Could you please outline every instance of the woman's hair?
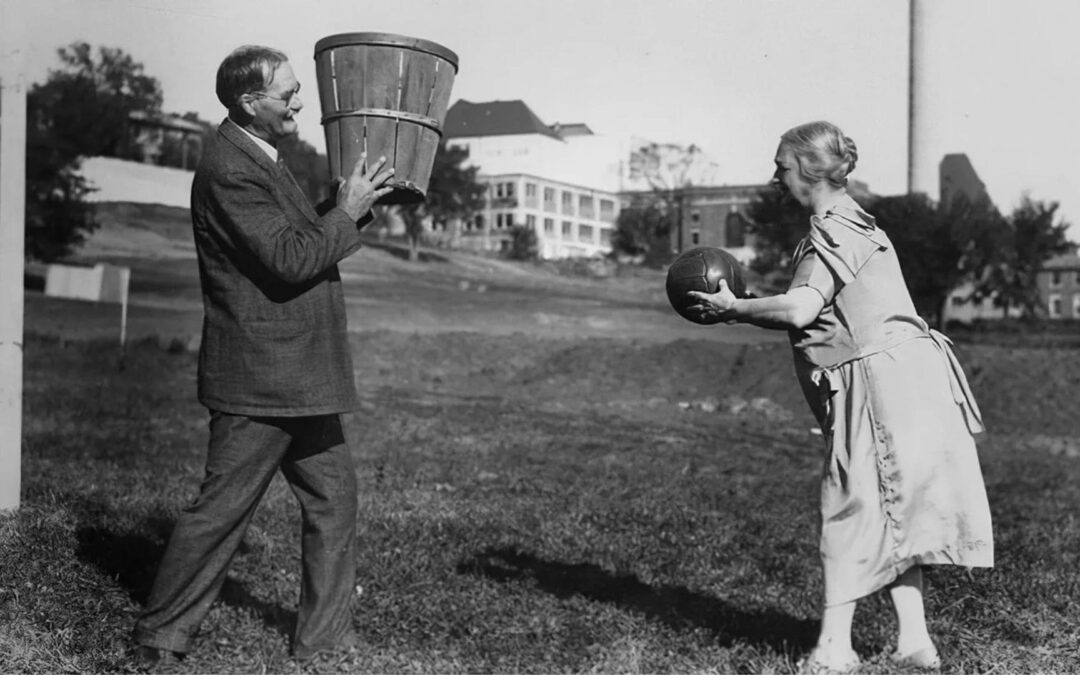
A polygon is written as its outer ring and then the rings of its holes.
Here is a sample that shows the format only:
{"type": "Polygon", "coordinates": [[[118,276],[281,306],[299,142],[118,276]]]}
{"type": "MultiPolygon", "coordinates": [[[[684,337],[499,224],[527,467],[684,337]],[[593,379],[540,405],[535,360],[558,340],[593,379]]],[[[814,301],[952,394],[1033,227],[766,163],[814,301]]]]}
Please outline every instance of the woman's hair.
{"type": "Polygon", "coordinates": [[[218,69],[216,79],[216,93],[218,98],[225,107],[230,109],[238,104],[240,96],[246,93],[263,90],[272,83],[275,72],[280,65],[289,59],[282,51],[263,46],[247,45],[236,49],[223,60],[218,69]]]}
{"type": "Polygon", "coordinates": [[[781,138],[781,145],[790,148],[796,157],[802,177],[814,183],[824,180],[836,187],[844,187],[847,183],[847,177],[855,167],[858,157],[856,143],[835,125],[826,121],[816,121],[797,126],[784,133],[781,138]]]}

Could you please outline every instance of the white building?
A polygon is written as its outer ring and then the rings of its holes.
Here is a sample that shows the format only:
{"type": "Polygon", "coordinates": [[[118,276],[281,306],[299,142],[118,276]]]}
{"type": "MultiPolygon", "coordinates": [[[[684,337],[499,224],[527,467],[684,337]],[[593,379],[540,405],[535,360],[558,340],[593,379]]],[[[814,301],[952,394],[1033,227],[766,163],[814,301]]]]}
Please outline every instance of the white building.
{"type": "Polygon", "coordinates": [[[485,208],[472,222],[464,224],[457,240],[461,246],[484,250],[503,250],[510,245],[511,229],[518,224],[535,230],[541,258],[602,255],[611,251],[611,237],[619,211],[619,193],[631,142],[596,135],[583,124],[546,126],[521,100],[475,103],[459,100],[449,109],[444,127],[447,145],[466,149],[471,165],[478,167],[478,180],[490,187],[485,208]]]}
{"type": "Polygon", "coordinates": [[[584,257],[604,255],[611,251],[611,238],[618,212],[618,197],[613,193],[525,173],[483,174],[479,180],[488,186],[488,196],[484,210],[472,222],[464,223],[458,239],[459,245],[482,250],[504,250],[510,246],[512,227],[519,225],[536,231],[539,257],[547,259],[569,257],[584,257]]]}

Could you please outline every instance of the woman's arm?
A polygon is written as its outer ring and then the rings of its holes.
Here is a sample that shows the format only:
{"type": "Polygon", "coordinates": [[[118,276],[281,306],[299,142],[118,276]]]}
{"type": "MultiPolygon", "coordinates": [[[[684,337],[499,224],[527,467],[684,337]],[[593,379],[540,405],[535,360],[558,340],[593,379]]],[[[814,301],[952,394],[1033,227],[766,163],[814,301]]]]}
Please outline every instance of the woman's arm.
{"type": "Polygon", "coordinates": [[[820,292],[808,286],[801,286],[793,288],[782,294],[757,298],[737,298],[728,287],[726,281],[721,280],[717,293],[709,294],[693,291],[688,293],[701,302],[694,308],[708,316],[717,316],[727,323],[747,323],[765,328],[786,330],[804,328],[817,318],[826,304],[820,292]]]}

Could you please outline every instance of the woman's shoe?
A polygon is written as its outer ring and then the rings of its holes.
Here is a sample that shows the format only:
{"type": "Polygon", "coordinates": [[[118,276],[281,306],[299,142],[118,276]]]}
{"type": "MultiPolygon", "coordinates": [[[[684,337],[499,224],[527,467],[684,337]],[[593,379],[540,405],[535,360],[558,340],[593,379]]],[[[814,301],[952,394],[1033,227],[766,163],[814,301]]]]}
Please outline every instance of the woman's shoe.
{"type": "Polygon", "coordinates": [[[831,665],[820,660],[816,647],[810,654],[797,662],[797,673],[800,675],[845,675],[856,672],[859,668],[861,663],[857,655],[852,654],[852,659],[838,666],[831,665]]]}
{"type": "Polygon", "coordinates": [[[930,646],[905,655],[901,655],[894,653],[889,657],[891,662],[896,666],[907,669],[930,670],[938,670],[941,666],[941,660],[935,647],[930,646]]]}

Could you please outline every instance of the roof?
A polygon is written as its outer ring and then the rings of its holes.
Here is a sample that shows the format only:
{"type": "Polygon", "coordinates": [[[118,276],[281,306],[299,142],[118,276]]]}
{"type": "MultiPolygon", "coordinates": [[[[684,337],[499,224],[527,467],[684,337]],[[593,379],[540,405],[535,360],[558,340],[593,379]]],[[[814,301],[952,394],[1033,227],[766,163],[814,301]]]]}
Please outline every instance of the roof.
{"type": "Polygon", "coordinates": [[[553,131],[562,138],[573,136],[594,135],[591,129],[584,123],[561,123],[557,122],[551,126],[553,131]]]}
{"type": "Polygon", "coordinates": [[[180,131],[187,131],[199,133],[208,130],[198,123],[187,120],[179,116],[138,110],[135,110],[128,113],[128,119],[150,126],[158,127],[180,131]]]}
{"type": "Polygon", "coordinates": [[[1069,253],[1053,257],[1044,264],[1042,269],[1047,270],[1063,270],[1080,269],[1080,256],[1076,253],[1069,253]]]}
{"type": "Polygon", "coordinates": [[[443,127],[445,136],[449,138],[526,134],[539,134],[559,139],[559,135],[540,120],[524,102],[519,100],[474,103],[463,100],[459,100],[448,109],[443,127]]]}

